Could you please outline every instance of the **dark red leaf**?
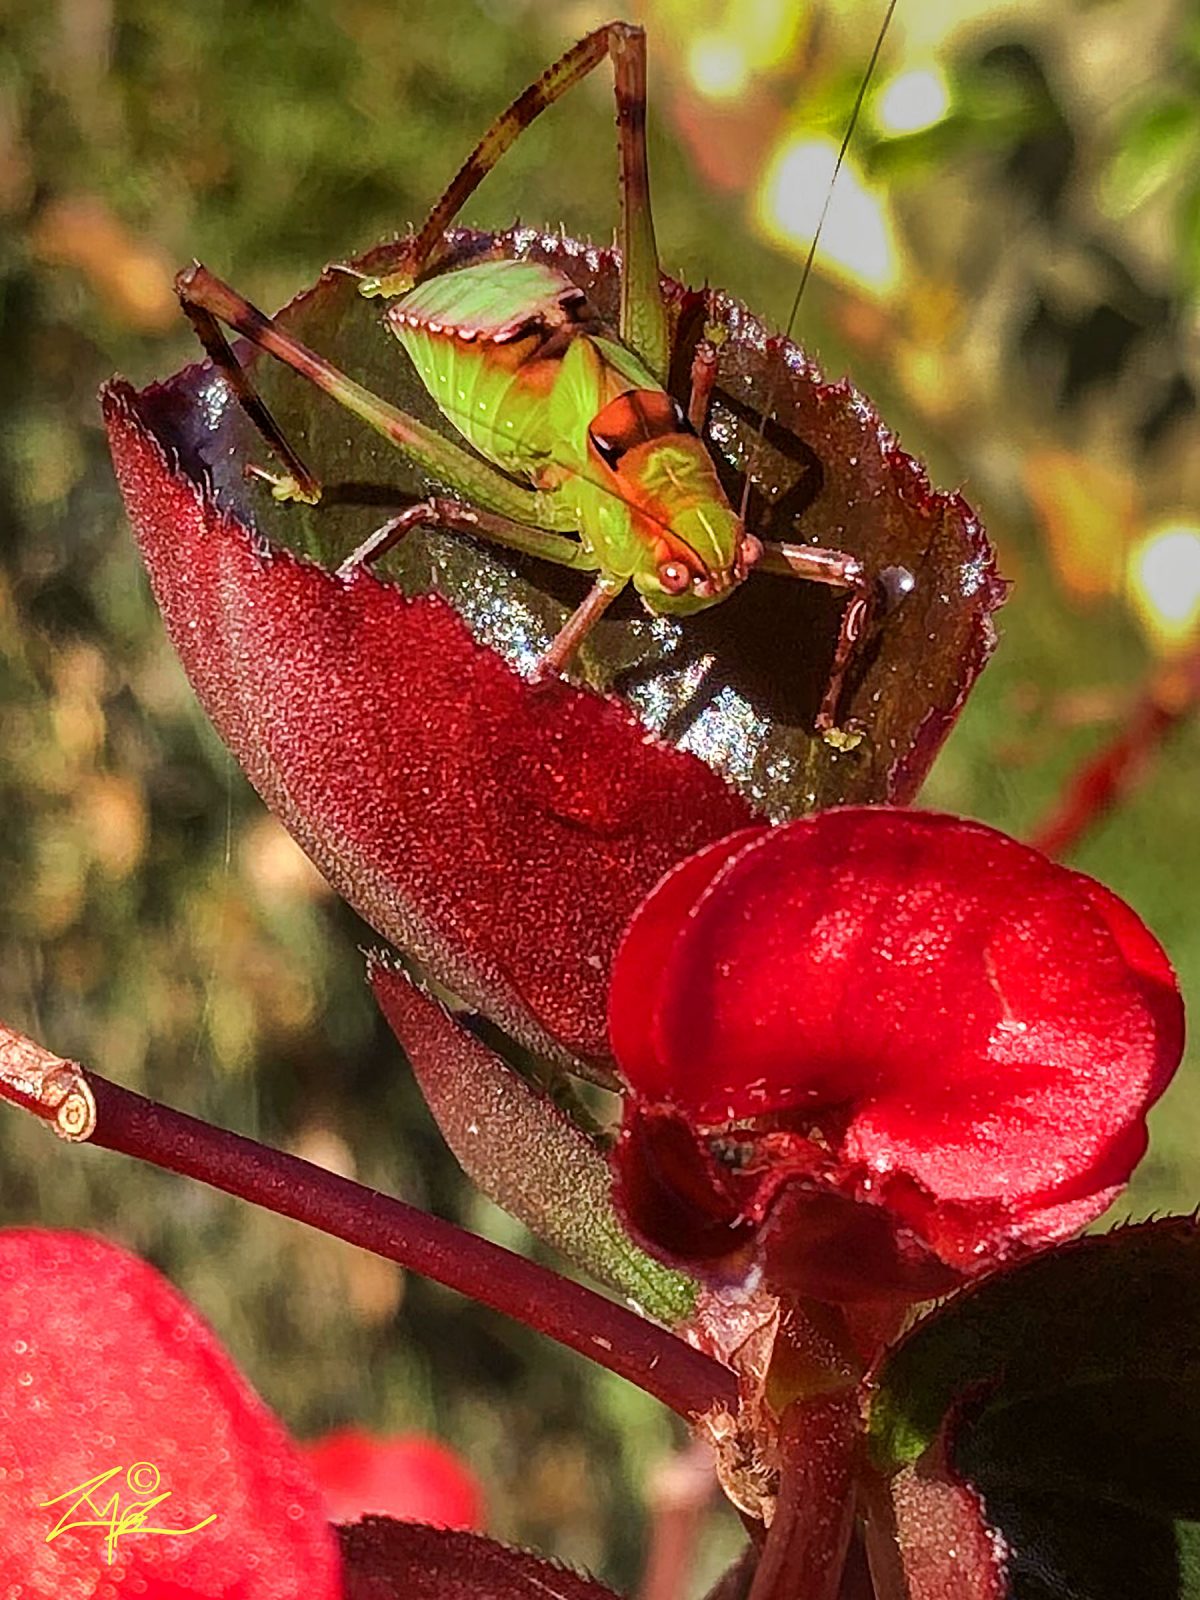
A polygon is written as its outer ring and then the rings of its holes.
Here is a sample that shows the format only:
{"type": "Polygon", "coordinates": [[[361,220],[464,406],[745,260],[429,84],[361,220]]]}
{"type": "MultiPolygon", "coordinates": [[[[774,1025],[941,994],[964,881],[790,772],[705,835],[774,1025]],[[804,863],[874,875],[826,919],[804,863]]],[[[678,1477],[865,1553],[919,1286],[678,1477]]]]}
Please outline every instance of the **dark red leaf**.
{"type": "Polygon", "coordinates": [[[338,1529],[346,1571],[346,1600],[618,1600],[612,1591],[600,1584],[529,1552],[516,1550],[480,1536],[369,1517],[361,1522],[338,1529]]]}
{"type": "Polygon", "coordinates": [[[482,1526],[484,1517],[482,1489],[468,1467],[445,1445],[417,1433],[377,1439],[355,1427],[346,1427],[298,1447],[321,1491],[329,1520],[346,1523],[374,1513],[449,1528],[473,1529],[482,1526]]]}
{"type": "Polygon", "coordinates": [[[1066,1236],[1104,1210],[1145,1148],[1145,1113],[1169,1081],[1182,1049],[1182,1007],[1166,956],[1130,910],[1101,887],[989,829],[942,816],[850,807],[753,837],[733,854],[718,849],[668,879],[637,916],[615,962],[612,1031],[631,1089],[621,1156],[626,1203],[641,1232],[681,1259],[680,1213],[651,1200],[651,1175],[674,1169],[694,1203],[705,1188],[713,1193],[694,1225],[697,1257],[712,1255],[714,1224],[741,1218],[728,1248],[744,1248],[746,1221],[761,1224],[758,1241],[777,1279],[837,1299],[910,1285],[913,1293],[932,1294],[1018,1250],[1066,1236]],[[704,1149],[685,1155],[685,1128],[704,1149]]]}
{"type": "MultiPolygon", "coordinates": [[[[612,610],[581,657],[588,682],[622,697],[625,707],[563,684],[536,691],[499,657],[527,669],[580,596],[580,578],[449,535],[414,535],[384,565],[387,580],[340,581],[277,553],[288,545],[332,568],[393,508],[430,488],[391,448],[275,362],[256,364],[266,398],[330,488],[320,508],[281,507],[242,473],[264,453],[219,379],[200,366],[139,395],[114,384],[105,402],[117,471],[168,628],[208,711],[259,789],[338,888],[381,931],[527,1044],[603,1062],[606,977],[621,926],[666,868],[758,814],[784,818],[843,800],[907,800],[916,789],[993,642],[989,616],[1003,595],[984,536],[960,498],[939,495],[848,385],[827,385],[792,345],[770,340],[742,309],[718,295],[711,312],[725,326],[712,443],[735,494],[739,467],[753,460],[753,523],[763,533],[843,544],[874,572],[902,564],[917,584],[869,639],[849,682],[844,711],[867,729],[857,750],[835,749],[812,732],[842,601],[812,586],[757,574],[726,602],[686,622],[650,621],[631,599],[612,610]],[[755,407],[770,396],[779,416],[760,455],[755,407]]],[[[285,314],[300,336],[389,398],[437,422],[418,379],[346,274],[329,274],[285,314]]],[[[558,263],[611,313],[617,285],[611,255],[524,232],[497,240],[456,234],[455,261],[492,246],[558,263]]],[[[676,288],[672,304],[682,373],[706,310],[702,298],[676,288]]],[[[359,265],[386,268],[387,248],[359,265]]]]}
{"type": "Polygon", "coordinates": [[[334,884],[366,919],[511,1033],[539,1049],[603,1059],[606,973],[619,932],[642,896],[677,858],[744,823],[749,813],[741,799],[697,759],[653,741],[617,702],[555,683],[533,690],[500,656],[476,643],[464,621],[438,596],[412,597],[364,572],[348,584],[286,553],[266,553],[195,484],[171,469],[159,442],[143,425],[140,402],[127,391],[109,390],[107,409],[117,471],[168,629],[206,708],[256,786],[334,884]]]}
{"type": "MultiPolygon", "coordinates": [[[[146,1265],[99,1238],[44,1231],[11,1230],[0,1235],[0,1409],[0,1524],[3,1528],[0,1576],[12,1593],[49,1600],[188,1600],[341,1600],[340,1562],[318,1489],[285,1432],[240,1377],[206,1325],[168,1283],[146,1265]],[[144,1518],[148,1527],[189,1528],[215,1513],[215,1522],[177,1537],[132,1532],[116,1540],[114,1564],[105,1563],[106,1526],[80,1528],[46,1539],[77,1495],[49,1509],[43,1505],[115,1466],[120,1472],[94,1496],[102,1508],[117,1494],[121,1512],[157,1494],[170,1494],[144,1518]]],[[[70,1521],[92,1516],[83,1508],[70,1521]]]]}

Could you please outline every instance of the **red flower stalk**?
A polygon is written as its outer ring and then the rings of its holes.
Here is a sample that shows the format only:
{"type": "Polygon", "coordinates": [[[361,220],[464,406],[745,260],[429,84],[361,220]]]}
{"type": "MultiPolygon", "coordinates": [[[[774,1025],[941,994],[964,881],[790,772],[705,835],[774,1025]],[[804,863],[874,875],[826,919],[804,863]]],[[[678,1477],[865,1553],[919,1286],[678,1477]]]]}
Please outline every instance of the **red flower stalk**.
{"type": "Polygon", "coordinates": [[[983,826],[938,815],[849,807],[774,830],[745,830],[690,858],[665,879],[636,914],[616,958],[609,1010],[612,1043],[630,1091],[616,1160],[621,1203],[633,1227],[660,1254],[727,1279],[760,1263],[773,1290],[844,1302],[885,1297],[923,1298],[1076,1231],[1108,1207],[1146,1147],[1145,1115],[1177,1067],[1183,1044],[1182,1004],[1166,956],[1132,911],[1100,885],[983,826]]]}

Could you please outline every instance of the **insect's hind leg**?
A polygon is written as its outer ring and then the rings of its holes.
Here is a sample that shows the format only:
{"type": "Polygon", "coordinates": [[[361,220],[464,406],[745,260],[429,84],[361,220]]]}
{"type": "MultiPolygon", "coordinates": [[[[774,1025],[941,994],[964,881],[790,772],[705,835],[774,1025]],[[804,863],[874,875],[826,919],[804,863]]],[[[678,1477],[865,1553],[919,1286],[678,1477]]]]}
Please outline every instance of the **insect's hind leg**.
{"type": "Polygon", "coordinates": [[[187,271],[178,275],[176,285],[181,304],[206,353],[226,380],[243,409],[270,448],[286,468],[284,479],[253,469],[271,483],[277,498],[299,500],[309,504],[319,503],[322,486],[291,444],[257,391],[248,373],[238,360],[216,316],[202,305],[191,300],[181,283],[189,276],[187,271]]]}
{"type": "Polygon", "coordinates": [[[445,528],[455,532],[464,532],[485,540],[571,568],[589,570],[595,566],[595,559],[580,542],[519,523],[481,508],[443,497],[435,496],[416,502],[385,522],[344,559],[337,569],[337,577],[347,580],[357,569],[374,565],[418,526],[445,528]]]}
{"type": "MultiPolygon", "coordinates": [[[[363,387],[294,337],[197,262],[176,278],[176,289],[185,307],[198,309],[207,332],[211,323],[224,323],[305,378],[390,441],[417,466],[490,513],[537,531],[574,532],[566,505],[545,491],[524,488],[476,455],[363,387]]],[[[251,418],[274,450],[282,440],[286,463],[299,461],[226,343],[227,356],[238,376],[219,360],[251,418]]]]}
{"type": "Polygon", "coordinates": [[[419,231],[404,249],[401,264],[393,273],[359,283],[363,294],[392,296],[406,292],[418,279],[436,271],[446,252],[445,233],[470,196],[521,134],[544,111],[610,56],[613,64],[620,165],[620,210],[618,241],[622,254],[620,333],[661,379],[665,376],[669,354],[668,324],[659,281],[659,264],[650,203],[645,136],[646,104],[645,34],[641,27],[614,21],[586,36],[555,62],[492,123],[429,214],[419,231]]]}

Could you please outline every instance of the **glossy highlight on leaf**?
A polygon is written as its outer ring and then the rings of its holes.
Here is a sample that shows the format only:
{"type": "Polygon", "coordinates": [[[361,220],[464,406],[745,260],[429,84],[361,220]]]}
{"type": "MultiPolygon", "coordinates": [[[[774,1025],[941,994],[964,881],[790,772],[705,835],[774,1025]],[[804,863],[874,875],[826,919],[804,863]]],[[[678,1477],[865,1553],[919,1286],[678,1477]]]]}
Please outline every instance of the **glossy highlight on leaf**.
{"type": "MultiPolygon", "coordinates": [[[[167,626],[208,712],[262,794],[338,888],[377,929],[527,1045],[603,1072],[607,1056],[603,1011],[609,964],[622,926],[668,867],[756,816],[783,818],[840,801],[906,801],[916,789],[993,644],[990,615],[1004,595],[983,533],[962,500],[937,493],[848,384],[829,384],[794,346],[772,338],[735,303],[671,286],[674,385],[680,391],[706,317],[725,327],[709,441],[732,495],[752,466],[751,526],[769,536],[845,546],[875,572],[903,565],[916,584],[867,640],[848,682],[844,714],[867,730],[857,749],[835,749],[812,731],[843,601],[828,590],[758,573],[727,601],[683,623],[651,618],[629,597],[611,610],[586,645],[579,668],[595,693],[562,682],[535,689],[523,678],[580,597],[581,577],[450,534],[420,530],[373,572],[338,581],[330,571],[395,509],[434,488],[382,441],[293,374],[262,358],[253,363],[266,400],[328,487],[319,507],[282,506],[243,474],[265,454],[221,380],[199,365],[139,394],[114,383],[104,402],[117,472],[167,626]],[[772,395],[775,412],[760,454],[758,406],[772,395]]],[[[380,394],[448,430],[404,356],[346,274],[332,271],[282,315],[293,331],[380,394]]],[[[611,253],[517,230],[501,237],[454,233],[451,266],[493,249],[558,265],[611,315],[618,285],[611,253]]],[[[355,265],[383,272],[396,248],[383,246],[355,265]]]]}
{"type": "Polygon", "coordinates": [[[834,1300],[903,1293],[926,1298],[1023,1251],[1068,1236],[1106,1208],[1146,1146],[1145,1113],[1168,1083],[1182,1052],[1182,1010],[1173,974],[1161,949],[1132,912],[1106,890],[986,827],[932,814],[847,808],[715,847],[669,876],[636,916],[615,961],[610,1007],[612,1037],[630,1091],[617,1161],[624,1206],[637,1230],[674,1260],[762,1257],[770,1281],[834,1300]]]}

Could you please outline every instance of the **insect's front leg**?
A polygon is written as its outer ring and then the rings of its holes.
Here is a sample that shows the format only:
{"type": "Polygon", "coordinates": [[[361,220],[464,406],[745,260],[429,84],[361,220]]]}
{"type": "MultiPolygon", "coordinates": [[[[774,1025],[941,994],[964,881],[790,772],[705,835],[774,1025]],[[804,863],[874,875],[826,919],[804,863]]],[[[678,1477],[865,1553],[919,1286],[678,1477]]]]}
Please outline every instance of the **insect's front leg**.
{"type": "Polygon", "coordinates": [[[690,372],[690,388],[687,413],[689,424],[702,439],[706,433],[712,394],[716,383],[720,347],[728,337],[725,330],[713,321],[705,325],[702,337],[697,341],[690,372]]]}
{"type": "MultiPolygon", "coordinates": [[[[583,544],[523,526],[474,507],[438,496],[414,504],[384,523],[337,568],[337,576],[345,581],[361,568],[373,565],[417,527],[440,527],[469,534],[579,570],[593,569],[597,560],[583,544]]],[[[626,586],[627,579],[601,572],[581,604],[573,612],[534,667],[531,680],[537,684],[561,675],[592,628],[626,586]]]]}
{"type": "Polygon", "coordinates": [[[595,559],[585,546],[574,540],[522,524],[479,507],[442,497],[431,497],[407,507],[378,528],[343,561],[337,570],[337,576],[345,580],[359,568],[374,565],[418,526],[435,527],[468,534],[560,565],[587,571],[596,567],[595,559]]]}
{"type": "Polygon", "coordinates": [[[559,676],[608,607],[626,587],[627,579],[601,573],[584,599],[568,619],[538,662],[532,675],[533,682],[541,682],[551,676],[559,676]]]}
{"type": "Polygon", "coordinates": [[[875,579],[868,576],[860,559],[843,551],[783,542],[765,542],[759,569],[848,591],[848,598],[842,612],[829,677],[815,720],[815,729],[831,743],[853,747],[862,736],[858,731],[839,727],[838,708],[846,674],[855,650],[873,620],[890,609],[913,588],[914,576],[904,567],[889,567],[875,579]]]}

